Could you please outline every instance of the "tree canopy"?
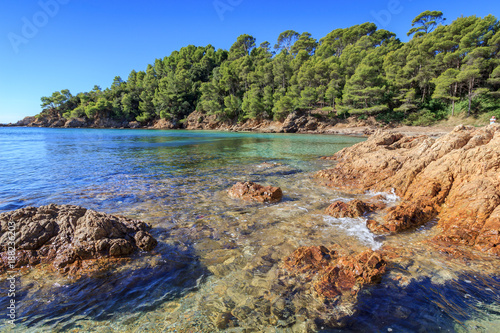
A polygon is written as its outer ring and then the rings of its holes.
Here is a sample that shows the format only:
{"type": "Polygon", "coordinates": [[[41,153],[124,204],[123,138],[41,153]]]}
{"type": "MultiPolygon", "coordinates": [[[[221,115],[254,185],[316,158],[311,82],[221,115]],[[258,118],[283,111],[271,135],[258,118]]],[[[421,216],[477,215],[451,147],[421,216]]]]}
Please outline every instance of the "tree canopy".
{"type": "Polygon", "coordinates": [[[273,49],[268,41],[256,44],[256,38],[246,34],[240,35],[229,50],[216,49],[211,44],[204,47],[189,45],[147,66],[145,71],[132,71],[126,80],[116,76],[106,90],[96,86],[90,91],[72,95],[66,88],[41,99],[42,109],[56,111],[65,118],[86,117],[93,119],[106,117],[146,123],[161,118],[181,120],[195,110],[216,115],[221,119],[283,119],[293,111],[322,108],[333,116],[348,113],[366,116],[373,115],[388,119],[423,114],[437,120],[439,112],[467,111],[467,115],[499,109],[500,83],[500,22],[493,16],[481,17],[461,17],[445,26],[443,13],[438,11],[424,11],[411,22],[412,27],[408,34],[414,37],[404,44],[392,32],[378,28],[370,22],[343,29],[336,29],[316,41],[310,33],[287,30],[280,34],[273,49]]]}

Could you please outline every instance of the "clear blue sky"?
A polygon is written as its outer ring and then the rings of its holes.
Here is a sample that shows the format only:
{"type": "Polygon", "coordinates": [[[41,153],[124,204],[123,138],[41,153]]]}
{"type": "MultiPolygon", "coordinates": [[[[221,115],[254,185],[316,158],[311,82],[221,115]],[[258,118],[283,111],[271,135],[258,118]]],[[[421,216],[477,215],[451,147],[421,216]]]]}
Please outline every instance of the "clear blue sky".
{"type": "Polygon", "coordinates": [[[455,1],[429,0],[386,0],[380,1],[310,0],[306,1],[238,0],[148,0],[144,1],[116,0],[0,0],[0,123],[13,122],[40,112],[40,96],[50,96],[55,90],[68,89],[74,94],[91,90],[95,83],[103,88],[109,87],[116,74],[126,79],[131,70],[145,70],[147,65],[189,44],[204,46],[211,43],[215,48],[229,49],[239,35],[246,33],[255,37],[258,44],[267,40],[273,45],[281,32],[292,29],[300,33],[308,30],[317,40],[336,28],[343,28],[369,21],[395,33],[403,41],[407,40],[406,33],[411,27],[413,17],[426,10],[442,10],[449,23],[460,16],[476,15],[482,17],[492,14],[500,18],[500,2],[489,0],[459,0],[455,1]]]}

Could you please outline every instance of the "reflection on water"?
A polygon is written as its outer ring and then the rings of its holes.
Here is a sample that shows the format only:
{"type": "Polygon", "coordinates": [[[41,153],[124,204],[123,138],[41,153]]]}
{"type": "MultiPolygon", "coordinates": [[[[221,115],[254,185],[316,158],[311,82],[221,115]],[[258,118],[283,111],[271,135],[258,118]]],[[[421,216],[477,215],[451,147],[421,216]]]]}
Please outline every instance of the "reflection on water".
{"type": "MultiPolygon", "coordinates": [[[[80,205],[102,211],[141,219],[154,225],[152,233],[160,242],[153,254],[137,258],[107,274],[73,283],[59,276],[47,276],[36,269],[22,276],[20,290],[17,296],[21,320],[13,330],[21,332],[84,331],[115,332],[212,332],[224,329],[234,332],[380,331],[481,332],[498,328],[500,315],[498,307],[500,279],[488,272],[496,270],[496,260],[468,267],[432,252],[419,242],[435,233],[432,223],[413,232],[395,236],[376,237],[367,230],[362,219],[335,219],[324,215],[324,209],[335,199],[349,200],[353,197],[322,186],[311,178],[312,172],[330,166],[330,161],[318,160],[317,156],[330,155],[363,139],[351,137],[174,131],[0,128],[0,211],[51,203],[80,205]],[[412,249],[411,257],[394,263],[381,284],[367,289],[361,295],[353,317],[340,329],[327,328],[314,321],[315,310],[324,306],[299,284],[283,274],[279,262],[299,246],[338,244],[352,252],[387,245],[412,249]],[[225,191],[236,182],[246,180],[280,186],[284,193],[284,201],[273,205],[263,205],[230,199],[225,191]]],[[[388,195],[388,203],[394,203],[398,198],[388,195]]],[[[5,303],[7,294],[1,294],[1,304],[5,303]]]]}

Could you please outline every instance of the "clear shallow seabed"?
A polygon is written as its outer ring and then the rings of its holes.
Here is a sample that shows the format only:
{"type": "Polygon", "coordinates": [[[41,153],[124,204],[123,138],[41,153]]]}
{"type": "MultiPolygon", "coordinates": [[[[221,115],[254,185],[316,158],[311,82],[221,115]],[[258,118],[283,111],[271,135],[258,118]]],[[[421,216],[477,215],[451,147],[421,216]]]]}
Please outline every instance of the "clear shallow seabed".
{"type": "MultiPolygon", "coordinates": [[[[379,284],[368,288],[360,294],[356,314],[344,329],[317,328],[324,332],[500,332],[500,274],[495,274],[496,260],[479,264],[475,270],[451,262],[445,257],[429,256],[419,242],[436,233],[433,222],[415,231],[396,236],[376,237],[367,230],[363,219],[334,219],[323,214],[325,208],[336,199],[350,200],[350,196],[325,187],[312,177],[315,171],[331,166],[331,161],[318,160],[365,139],[339,136],[238,133],[194,131],[0,128],[0,212],[51,203],[79,205],[100,211],[144,220],[153,226],[152,233],[160,242],[154,254],[141,256],[117,269],[113,273],[73,283],[57,275],[50,276],[35,269],[21,276],[16,297],[18,320],[14,328],[6,324],[6,310],[1,311],[0,330],[18,332],[213,332],[223,313],[239,313],[241,327],[227,329],[232,332],[302,332],[308,321],[298,309],[318,306],[310,294],[284,295],[277,282],[280,261],[299,246],[337,244],[356,252],[385,245],[414,247],[416,255],[406,265],[395,265],[379,284]],[[285,200],[275,205],[254,204],[228,198],[226,190],[236,182],[246,180],[282,187],[285,200]],[[278,304],[289,304],[277,321],[273,311],[278,304]],[[395,276],[404,276],[408,282],[402,285],[395,276]]],[[[8,301],[6,280],[0,282],[0,304],[4,310],[8,301]]],[[[389,194],[388,203],[398,199],[389,194]]]]}

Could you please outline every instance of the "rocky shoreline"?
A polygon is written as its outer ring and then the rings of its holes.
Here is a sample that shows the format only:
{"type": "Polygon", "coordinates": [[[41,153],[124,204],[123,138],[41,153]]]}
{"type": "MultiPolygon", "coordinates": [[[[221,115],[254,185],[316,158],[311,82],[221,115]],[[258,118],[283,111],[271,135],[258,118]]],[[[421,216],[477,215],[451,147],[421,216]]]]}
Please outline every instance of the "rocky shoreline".
{"type": "Polygon", "coordinates": [[[365,136],[373,134],[376,130],[381,129],[394,132],[417,133],[423,133],[435,137],[442,136],[453,129],[448,127],[433,127],[401,126],[382,124],[373,117],[362,119],[351,117],[344,119],[329,118],[327,115],[319,113],[309,113],[293,112],[282,122],[265,119],[259,120],[248,120],[240,123],[230,120],[222,121],[218,119],[216,115],[208,115],[195,110],[183,121],[160,119],[145,123],[122,121],[107,118],[90,120],[86,118],[77,118],[67,119],[52,115],[45,115],[30,117],[26,117],[14,124],[5,124],[0,126],[9,127],[36,127],[59,128],[82,128],[149,129],[166,130],[175,129],[198,130],[212,130],[242,132],[275,133],[327,134],[365,136]]]}
{"type": "Polygon", "coordinates": [[[426,136],[407,136],[400,133],[377,132],[366,141],[344,149],[331,157],[326,158],[337,162],[336,167],[318,172],[316,177],[326,180],[327,185],[347,193],[384,192],[394,191],[402,200],[397,206],[379,210],[367,223],[367,227],[374,233],[397,233],[413,229],[434,219],[438,220],[437,227],[442,232],[428,242],[441,248],[444,252],[455,253],[463,248],[500,256],[500,188],[498,187],[500,170],[500,124],[495,124],[480,128],[458,126],[451,132],[437,139],[426,136]]]}
{"type": "MultiPolygon", "coordinates": [[[[407,135],[389,130],[378,130],[365,141],[344,149],[332,156],[322,158],[333,163],[331,168],[317,172],[314,176],[324,185],[350,195],[350,199],[332,202],[323,213],[337,218],[367,218],[366,226],[373,234],[394,235],[403,232],[410,233],[420,226],[435,220],[434,228],[439,229],[439,233],[424,241],[426,255],[431,256],[438,251],[452,258],[472,260],[487,256],[497,260],[500,253],[500,156],[500,124],[479,128],[459,126],[444,135],[407,135]],[[394,193],[400,200],[395,204],[386,205],[383,194],[360,200],[368,192],[394,193]]],[[[299,316],[306,318],[304,323],[313,332],[318,326],[342,327],[356,314],[360,296],[372,285],[386,282],[399,261],[411,260],[413,248],[385,246],[381,248],[354,252],[340,244],[319,244],[292,247],[287,254],[270,252],[261,257],[254,257],[258,269],[270,269],[276,264],[274,278],[269,282],[274,290],[280,290],[280,298],[263,292],[259,303],[229,304],[214,314],[213,324],[219,329],[253,325],[253,308],[269,313],[269,324],[292,328],[299,316]],[[308,307],[304,307],[300,297],[308,299],[308,307]]],[[[60,273],[77,277],[99,270],[108,270],[123,259],[135,254],[153,250],[158,243],[149,233],[150,227],[143,222],[96,212],[81,207],[49,205],[37,208],[29,207],[0,214],[1,229],[0,240],[4,245],[9,243],[9,223],[16,223],[17,270],[42,265],[60,273]]],[[[228,197],[269,205],[278,204],[284,195],[281,188],[249,182],[239,182],[226,191],[228,197]]],[[[172,228],[166,237],[184,246],[183,239],[210,238],[210,231],[202,222],[172,228]]],[[[208,265],[210,261],[205,259],[208,270],[218,278],[233,273],[237,266],[237,260],[225,257],[238,250],[228,245],[213,252],[224,259],[221,263],[208,265]]],[[[3,247],[1,256],[0,274],[7,270],[9,248],[3,247]]],[[[196,124],[209,124],[211,120],[197,119],[196,124]]],[[[293,123],[302,122],[298,117],[293,123]]],[[[406,283],[402,276],[400,284],[406,283]]],[[[229,127],[221,130],[234,130],[229,127]]]]}

